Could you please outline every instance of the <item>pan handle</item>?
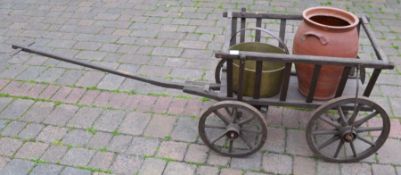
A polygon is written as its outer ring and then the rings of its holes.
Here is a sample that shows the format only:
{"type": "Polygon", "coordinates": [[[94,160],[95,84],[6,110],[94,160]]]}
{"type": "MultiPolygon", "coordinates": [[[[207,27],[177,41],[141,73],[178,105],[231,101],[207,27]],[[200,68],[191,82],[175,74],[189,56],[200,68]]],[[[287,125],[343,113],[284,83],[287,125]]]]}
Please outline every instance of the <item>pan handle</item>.
{"type": "Polygon", "coordinates": [[[230,41],[239,33],[246,30],[258,30],[263,32],[267,34],[276,40],[281,44],[279,45],[282,45],[284,50],[286,54],[289,54],[289,50],[285,43],[278,37],[275,35],[270,31],[266,29],[258,27],[250,27],[248,28],[244,28],[240,30],[233,34],[230,40],[230,41]]]}

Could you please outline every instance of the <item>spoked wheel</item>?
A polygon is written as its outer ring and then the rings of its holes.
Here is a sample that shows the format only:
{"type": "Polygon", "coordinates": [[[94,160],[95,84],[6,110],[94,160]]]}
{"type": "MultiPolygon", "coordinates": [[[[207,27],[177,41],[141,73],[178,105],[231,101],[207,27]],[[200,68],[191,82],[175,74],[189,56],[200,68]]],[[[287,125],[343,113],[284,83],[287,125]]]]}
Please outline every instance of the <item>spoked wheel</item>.
{"type": "Polygon", "coordinates": [[[265,143],[267,136],[267,127],[266,122],[262,114],[256,109],[250,105],[239,101],[223,101],[215,104],[205,111],[201,117],[199,123],[199,134],[204,143],[211,149],[223,155],[234,157],[243,157],[251,154],[259,150],[265,143]]]}
{"type": "Polygon", "coordinates": [[[215,81],[218,85],[219,84],[221,83],[221,79],[222,69],[224,65],[226,62],[226,61],[227,60],[224,59],[220,60],[216,66],[215,71],[215,81]]]}
{"type": "Polygon", "coordinates": [[[307,141],[310,148],[314,153],[326,161],[335,162],[355,162],[365,158],[373,154],[383,145],[387,138],[390,130],[390,121],[388,115],[382,107],[375,103],[364,97],[354,98],[345,98],[344,97],[334,99],[321,106],[314,111],[311,119],[308,124],[306,134],[307,141]]]}

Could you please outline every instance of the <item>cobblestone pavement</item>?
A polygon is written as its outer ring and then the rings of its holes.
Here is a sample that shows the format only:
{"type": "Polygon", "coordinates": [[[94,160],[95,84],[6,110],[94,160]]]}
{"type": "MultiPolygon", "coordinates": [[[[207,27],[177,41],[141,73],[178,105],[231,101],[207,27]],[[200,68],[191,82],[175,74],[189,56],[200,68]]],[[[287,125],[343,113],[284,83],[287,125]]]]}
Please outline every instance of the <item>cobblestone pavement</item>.
{"type": "MultiPolygon", "coordinates": [[[[295,2],[290,0],[255,0],[251,1],[217,0],[102,0],[85,1],[73,0],[0,0],[0,175],[47,174],[75,175],[98,174],[164,174],[168,175],[189,174],[209,175],[320,174],[352,174],[401,175],[401,75],[401,56],[400,45],[401,21],[399,0],[365,0],[323,1],[303,0],[295,2]],[[382,74],[371,98],[384,106],[391,117],[392,129],[388,140],[378,153],[358,163],[348,164],[328,163],[315,158],[307,147],[304,135],[305,126],[311,112],[285,108],[272,107],[267,114],[268,122],[268,142],[258,153],[244,159],[224,157],[211,152],[200,140],[197,131],[197,124],[200,113],[215,101],[184,94],[178,91],[161,88],[37,56],[22,53],[10,58],[10,43],[28,43],[35,40],[35,47],[116,69],[145,76],[173,81],[196,80],[213,81],[213,70],[217,60],[213,58],[213,51],[222,49],[225,30],[222,12],[228,9],[235,10],[245,7],[250,11],[286,13],[299,13],[308,6],[329,5],[344,8],[358,14],[370,15],[372,26],[385,52],[396,65],[396,69],[382,74]]],[[[363,45],[359,54],[370,58],[373,52],[363,45]]],[[[295,29],[289,25],[288,37],[295,29]]]]}

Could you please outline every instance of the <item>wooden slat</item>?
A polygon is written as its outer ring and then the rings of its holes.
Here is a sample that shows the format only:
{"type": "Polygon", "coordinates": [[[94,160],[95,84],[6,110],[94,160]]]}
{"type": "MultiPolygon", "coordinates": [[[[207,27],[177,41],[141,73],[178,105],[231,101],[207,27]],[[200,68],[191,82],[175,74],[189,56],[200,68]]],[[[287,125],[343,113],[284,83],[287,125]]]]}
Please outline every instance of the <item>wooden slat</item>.
{"type": "MultiPolygon", "coordinates": [[[[256,30],[255,33],[255,42],[260,42],[261,40],[261,32],[260,30],[256,30]]],[[[260,28],[262,24],[262,20],[261,18],[257,18],[256,21],[256,27],[259,28],[260,28]]]]}
{"type": "MultiPolygon", "coordinates": [[[[246,25],[246,18],[241,18],[241,28],[240,28],[242,31],[240,33],[240,43],[246,42],[245,41],[245,30],[244,30],[241,29],[245,29],[246,25]]],[[[246,12],[246,8],[242,8],[241,11],[242,12],[246,12]]]]}
{"type": "Polygon", "coordinates": [[[280,101],[285,101],[287,97],[287,95],[289,84],[290,79],[291,75],[291,71],[292,63],[287,63],[286,62],[284,71],[283,76],[283,78],[281,86],[280,97],[280,101]]]}
{"type": "Polygon", "coordinates": [[[244,81],[245,63],[245,59],[240,59],[239,72],[238,89],[237,94],[238,100],[242,100],[244,87],[245,82],[244,81]]]}
{"type": "Polygon", "coordinates": [[[227,60],[227,73],[226,71],[227,75],[226,81],[227,87],[227,96],[229,97],[233,97],[233,75],[232,77],[233,73],[233,60],[227,60]]]}
{"type": "Polygon", "coordinates": [[[318,80],[320,72],[321,67],[322,66],[317,64],[317,65],[314,66],[314,70],[312,75],[311,82],[308,94],[306,100],[307,103],[311,103],[313,100],[313,99],[317,85],[318,80]]]}
{"type": "Polygon", "coordinates": [[[336,92],[335,97],[339,97],[341,96],[343,92],[348,79],[351,68],[352,67],[344,67],[340,82],[336,92]]]}
{"type": "Polygon", "coordinates": [[[254,86],[254,92],[253,97],[256,99],[260,98],[260,91],[261,87],[262,75],[263,61],[257,61],[255,62],[256,66],[256,70],[254,86]]]}
{"type": "MultiPolygon", "coordinates": [[[[296,20],[301,20],[303,19],[302,15],[287,15],[279,14],[261,13],[254,13],[248,12],[244,13],[238,12],[233,12],[232,16],[235,17],[241,18],[245,17],[246,18],[254,18],[271,19],[279,19],[296,20]]],[[[223,17],[227,17],[227,12],[224,12],[223,15],[223,17]]]]}
{"type": "MultiPolygon", "coordinates": [[[[285,42],[285,38],[286,26],[286,21],[285,19],[281,19],[280,22],[280,29],[279,36],[282,41],[285,42]]],[[[284,46],[280,43],[279,42],[279,47],[282,48],[284,48],[284,46]]]]}
{"type": "Polygon", "coordinates": [[[236,35],[237,29],[237,18],[235,17],[233,17],[231,21],[231,31],[230,40],[231,38],[230,42],[230,46],[235,45],[236,43],[236,36],[233,35],[236,35]]]}
{"type": "Polygon", "coordinates": [[[369,97],[377,80],[381,72],[381,69],[374,69],[373,73],[369,80],[368,85],[367,85],[363,94],[364,96],[369,97]]]}

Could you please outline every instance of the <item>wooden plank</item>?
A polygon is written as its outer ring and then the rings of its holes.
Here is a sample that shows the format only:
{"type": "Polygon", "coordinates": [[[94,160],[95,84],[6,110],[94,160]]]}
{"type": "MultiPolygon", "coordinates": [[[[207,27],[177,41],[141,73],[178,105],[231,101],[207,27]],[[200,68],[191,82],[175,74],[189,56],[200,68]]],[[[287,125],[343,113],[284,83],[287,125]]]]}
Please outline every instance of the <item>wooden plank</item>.
{"type": "Polygon", "coordinates": [[[232,77],[233,71],[233,60],[227,60],[227,77],[226,81],[227,87],[227,96],[229,97],[233,97],[233,75],[232,77]]]}
{"type": "Polygon", "coordinates": [[[231,29],[230,42],[230,46],[235,45],[236,43],[236,35],[235,37],[237,30],[237,18],[235,17],[233,17],[231,21],[231,29]]]}
{"type": "Polygon", "coordinates": [[[245,66],[245,59],[240,59],[239,72],[237,73],[239,73],[238,77],[239,75],[237,95],[237,99],[241,101],[243,96],[244,84],[245,84],[244,80],[245,66]]]}
{"type": "Polygon", "coordinates": [[[218,51],[214,53],[216,58],[223,58],[228,60],[231,59],[239,59],[239,55],[245,55],[248,61],[249,60],[274,61],[290,62],[297,63],[310,63],[314,64],[335,65],[351,66],[354,67],[359,65],[363,68],[374,68],[389,69],[393,69],[394,65],[388,62],[377,60],[353,59],[346,59],[338,57],[319,56],[301,55],[291,55],[271,53],[249,52],[244,51],[240,51],[232,54],[225,52],[218,51]]]}
{"type": "MultiPolygon", "coordinates": [[[[285,19],[281,19],[280,22],[280,29],[279,36],[282,41],[285,42],[285,38],[286,26],[286,21],[285,19]]],[[[282,48],[284,48],[284,46],[280,43],[279,42],[279,47],[282,48]]]]}
{"type": "MultiPolygon", "coordinates": [[[[302,15],[292,15],[280,14],[262,13],[254,13],[248,12],[244,13],[238,12],[233,12],[232,15],[233,17],[242,18],[254,18],[271,19],[279,19],[296,20],[301,20],[303,19],[302,15]]],[[[223,17],[227,17],[227,12],[224,12],[223,15],[223,17]]]]}
{"type": "Polygon", "coordinates": [[[365,89],[364,93],[363,94],[364,96],[369,97],[377,80],[381,72],[381,69],[374,69],[374,70],[371,77],[370,78],[368,84],[365,89]]]}
{"type": "Polygon", "coordinates": [[[316,89],[319,76],[321,67],[321,65],[316,64],[314,67],[313,73],[312,75],[311,82],[308,94],[306,100],[307,103],[311,103],[313,100],[313,99],[316,89]]]}
{"type": "Polygon", "coordinates": [[[287,63],[286,62],[284,71],[283,76],[283,78],[280,90],[280,101],[285,101],[287,97],[287,95],[291,73],[292,63],[287,63]]]}
{"type": "Polygon", "coordinates": [[[254,87],[254,92],[253,97],[256,99],[260,98],[260,91],[261,87],[262,75],[263,61],[257,61],[255,62],[256,66],[255,78],[254,87]]]}
{"type": "MultiPolygon", "coordinates": [[[[240,38],[240,43],[246,42],[245,41],[245,30],[241,30],[244,29],[245,29],[246,25],[246,18],[241,18],[241,25],[240,23],[241,27],[240,38]]],[[[246,8],[241,8],[241,12],[246,12],[246,8]]]]}
{"type": "Polygon", "coordinates": [[[351,67],[344,67],[340,82],[336,92],[335,97],[340,97],[342,94],[345,87],[346,83],[348,79],[349,74],[351,69],[351,67]]]}
{"type": "MultiPolygon", "coordinates": [[[[260,30],[256,30],[255,33],[255,42],[260,42],[261,40],[261,32],[260,30]]],[[[262,19],[261,18],[257,18],[256,21],[256,26],[257,28],[261,28],[262,23],[262,19]]]]}

